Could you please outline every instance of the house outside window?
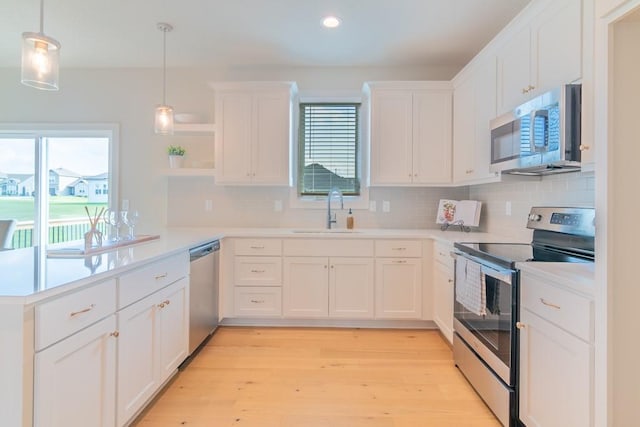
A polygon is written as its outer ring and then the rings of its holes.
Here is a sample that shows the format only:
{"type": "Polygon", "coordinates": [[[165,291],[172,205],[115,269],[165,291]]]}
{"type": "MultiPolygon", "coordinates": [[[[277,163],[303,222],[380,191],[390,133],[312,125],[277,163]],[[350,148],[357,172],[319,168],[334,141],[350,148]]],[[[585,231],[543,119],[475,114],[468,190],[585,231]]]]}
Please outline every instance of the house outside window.
{"type": "Polygon", "coordinates": [[[110,185],[117,186],[117,168],[113,161],[117,152],[118,125],[90,125],[58,124],[52,125],[0,124],[0,152],[4,153],[0,160],[0,186],[3,190],[0,196],[0,219],[15,219],[18,223],[13,239],[12,248],[36,246],[82,239],[89,225],[86,209],[97,214],[101,208],[116,205],[117,199],[114,194],[111,201],[106,194],[110,185]],[[96,178],[100,188],[106,193],[98,197],[91,195],[91,184],[96,178]]]}
{"type": "Polygon", "coordinates": [[[360,196],[361,192],[360,134],[359,127],[360,103],[317,103],[301,103],[298,141],[297,190],[299,197],[312,196],[326,196],[331,189],[336,187],[346,196],[360,196]]]}

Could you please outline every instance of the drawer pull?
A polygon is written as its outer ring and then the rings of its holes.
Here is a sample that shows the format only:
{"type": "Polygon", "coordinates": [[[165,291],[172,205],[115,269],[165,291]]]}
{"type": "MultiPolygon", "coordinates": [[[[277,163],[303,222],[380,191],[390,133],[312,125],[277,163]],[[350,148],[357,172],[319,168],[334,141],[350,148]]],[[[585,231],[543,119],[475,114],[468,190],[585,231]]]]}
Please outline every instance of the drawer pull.
{"type": "Polygon", "coordinates": [[[251,249],[262,249],[266,248],[262,245],[263,246],[250,246],[251,249]]]}
{"type": "Polygon", "coordinates": [[[448,279],[448,283],[452,283],[455,281],[452,279],[448,279]]]}
{"type": "Polygon", "coordinates": [[[540,302],[545,305],[555,309],[560,309],[562,308],[558,305],[548,302],[543,298],[540,298],[540,302]]]}
{"type": "Polygon", "coordinates": [[[260,300],[252,299],[251,298],[250,302],[256,304],[261,304],[265,303],[265,300],[263,299],[260,300]]]}
{"type": "Polygon", "coordinates": [[[85,308],[85,309],[70,313],[70,317],[73,317],[81,314],[86,313],[92,310],[95,306],[95,304],[91,304],[89,307],[85,308]]]}
{"type": "Polygon", "coordinates": [[[406,247],[393,247],[392,250],[395,250],[402,251],[406,250],[406,247]]]}
{"type": "Polygon", "coordinates": [[[252,273],[264,273],[267,271],[263,269],[263,270],[252,269],[251,272],[252,273]]]}
{"type": "Polygon", "coordinates": [[[115,338],[119,337],[119,331],[115,331],[109,334],[109,335],[115,338]]]}
{"type": "Polygon", "coordinates": [[[398,264],[405,264],[408,262],[405,260],[394,260],[393,263],[398,264]]]}
{"type": "Polygon", "coordinates": [[[170,304],[170,300],[166,300],[157,305],[161,309],[170,304]]]}
{"type": "Polygon", "coordinates": [[[516,325],[517,329],[523,329],[525,328],[525,324],[521,322],[516,322],[516,325]]]}
{"type": "Polygon", "coordinates": [[[158,280],[164,278],[166,278],[168,275],[168,273],[166,273],[159,275],[155,276],[155,279],[158,280]]]}

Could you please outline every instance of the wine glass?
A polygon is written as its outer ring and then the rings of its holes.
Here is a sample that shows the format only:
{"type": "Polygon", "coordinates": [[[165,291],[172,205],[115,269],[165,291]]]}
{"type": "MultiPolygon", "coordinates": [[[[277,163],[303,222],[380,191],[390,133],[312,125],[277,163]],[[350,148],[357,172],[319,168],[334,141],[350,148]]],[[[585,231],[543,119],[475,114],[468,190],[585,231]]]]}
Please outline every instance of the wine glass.
{"type": "Polygon", "coordinates": [[[119,229],[122,224],[121,216],[119,212],[116,210],[109,208],[104,213],[103,218],[105,222],[112,227],[111,230],[114,231],[114,236],[110,240],[117,243],[120,239],[119,233],[119,229]]]}
{"type": "Polygon", "coordinates": [[[138,222],[139,218],[139,213],[136,209],[132,211],[122,211],[122,218],[124,222],[129,228],[129,237],[131,240],[135,240],[135,227],[138,222]]]}

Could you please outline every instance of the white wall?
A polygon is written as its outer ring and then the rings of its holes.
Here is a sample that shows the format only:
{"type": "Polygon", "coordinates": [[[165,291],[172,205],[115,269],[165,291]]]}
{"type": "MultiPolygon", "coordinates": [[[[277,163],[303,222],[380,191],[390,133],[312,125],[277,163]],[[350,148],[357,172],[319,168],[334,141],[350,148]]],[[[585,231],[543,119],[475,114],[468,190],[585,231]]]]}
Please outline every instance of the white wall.
{"type": "Polygon", "coordinates": [[[608,200],[607,214],[608,246],[609,294],[611,298],[609,305],[611,351],[608,355],[613,373],[613,389],[612,402],[613,426],[637,425],[638,421],[640,370],[637,363],[640,346],[640,324],[638,320],[638,302],[640,298],[640,287],[638,283],[637,254],[638,232],[635,225],[640,207],[638,195],[638,159],[640,155],[640,145],[638,141],[638,98],[640,94],[640,81],[637,76],[640,69],[640,52],[637,47],[640,36],[640,8],[634,14],[614,26],[614,39],[612,73],[612,107],[609,124],[612,130],[608,148],[610,159],[608,166],[608,200]]]}
{"type": "Polygon", "coordinates": [[[594,188],[595,182],[593,173],[582,173],[576,172],[547,176],[542,178],[530,177],[503,176],[500,183],[487,184],[470,187],[469,198],[483,202],[481,221],[481,229],[502,235],[517,237],[526,241],[531,239],[532,232],[526,229],[526,219],[531,206],[577,206],[594,207],[594,188]],[[506,210],[507,201],[511,203],[511,215],[507,215],[506,210]]]}
{"type": "MultiPolygon", "coordinates": [[[[168,221],[173,226],[210,226],[214,225],[236,227],[306,227],[323,228],[326,223],[326,209],[302,209],[288,207],[289,190],[285,188],[265,187],[260,188],[216,186],[213,178],[181,178],[171,178],[169,185],[168,221]],[[206,199],[213,201],[213,208],[211,212],[205,212],[204,208],[206,199]],[[283,209],[280,213],[274,211],[275,200],[282,200],[283,209]]],[[[370,190],[370,200],[376,201],[377,209],[376,213],[365,210],[354,210],[355,228],[437,228],[435,221],[438,203],[440,198],[468,199],[468,187],[460,188],[374,188],[370,190]],[[390,201],[390,213],[382,212],[382,201],[390,201]]],[[[344,211],[337,210],[337,228],[346,228],[347,202],[344,211]]],[[[340,206],[335,199],[332,204],[334,211],[340,206]]]]}
{"type": "MultiPolygon", "coordinates": [[[[214,184],[214,178],[167,178],[160,173],[167,165],[165,151],[166,145],[178,143],[188,147],[187,162],[213,161],[213,138],[175,136],[164,137],[153,134],[153,112],[156,104],[161,103],[161,69],[66,69],[62,68],[59,92],[38,91],[19,84],[19,69],[0,69],[0,122],[114,122],[120,124],[120,197],[130,200],[130,206],[141,211],[141,232],[166,225],[221,226],[324,226],[325,217],[321,210],[288,209],[288,193],[286,189],[268,188],[219,187],[214,184]],[[213,200],[213,212],[204,212],[204,200],[213,200]],[[283,212],[274,212],[274,200],[283,200],[283,212]]],[[[533,204],[593,205],[593,177],[570,174],[536,180],[508,179],[502,183],[460,188],[373,188],[369,197],[377,202],[378,211],[374,213],[362,210],[355,211],[356,227],[435,228],[435,214],[439,198],[478,199],[484,202],[481,229],[502,234],[530,235],[524,227],[524,217],[533,204]],[[391,213],[382,213],[382,200],[391,201],[391,213]],[[512,201],[512,216],[504,216],[505,201],[512,201]]],[[[330,91],[359,92],[363,81],[390,80],[450,79],[457,70],[450,67],[387,69],[341,68],[247,68],[198,70],[170,69],[167,74],[167,101],[179,112],[201,113],[206,120],[213,121],[213,93],[206,83],[227,80],[291,80],[297,82],[301,92],[313,93],[330,91]]]]}
{"type": "MultiPolygon", "coordinates": [[[[198,192],[212,185],[209,178],[193,179],[194,185],[188,186],[162,176],[161,171],[167,164],[165,149],[168,144],[182,143],[191,149],[191,161],[212,156],[212,139],[188,137],[164,137],[153,134],[153,117],[155,106],[162,101],[161,69],[64,69],[64,62],[60,72],[60,92],[40,91],[21,85],[19,69],[0,69],[0,122],[52,122],[85,123],[108,122],[120,124],[120,199],[129,199],[131,209],[138,209],[141,213],[140,232],[167,225],[167,204],[170,212],[170,225],[185,223],[212,225],[229,218],[226,213],[205,218],[197,211],[191,219],[175,213],[172,207],[178,199],[198,199],[198,192]]],[[[373,80],[449,80],[457,71],[456,67],[404,68],[270,68],[197,69],[171,69],[167,71],[167,101],[178,112],[195,112],[203,115],[206,120],[213,121],[213,94],[207,82],[230,80],[296,80],[301,92],[334,91],[359,92],[364,81],[373,80]]],[[[227,206],[243,206],[248,189],[218,189],[214,195],[223,194],[227,206]]],[[[410,200],[399,196],[391,215],[373,220],[383,224],[402,224],[403,218],[395,219],[401,211],[402,200],[410,200]]],[[[256,217],[247,217],[247,223],[259,224],[262,213],[251,209],[256,217]]],[[[287,221],[299,221],[297,214],[290,214],[287,221]]],[[[278,221],[284,226],[283,218],[275,217],[268,222],[278,221]]],[[[415,210],[416,219],[422,213],[415,210]]],[[[362,222],[370,221],[363,216],[362,222]]],[[[243,212],[237,215],[251,215],[243,212]]]]}

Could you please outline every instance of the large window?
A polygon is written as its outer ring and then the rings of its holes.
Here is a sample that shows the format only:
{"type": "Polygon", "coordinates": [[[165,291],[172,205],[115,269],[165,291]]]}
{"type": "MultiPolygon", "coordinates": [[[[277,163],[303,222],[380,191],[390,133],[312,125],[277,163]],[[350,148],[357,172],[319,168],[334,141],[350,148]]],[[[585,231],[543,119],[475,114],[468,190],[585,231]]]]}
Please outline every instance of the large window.
{"type": "Polygon", "coordinates": [[[337,187],[346,196],[360,196],[359,113],[359,104],[351,103],[301,103],[300,107],[298,179],[298,195],[303,196],[325,196],[333,187],[337,187]]]}
{"type": "Polygon", "coordinates": [[[92,216],[110,205],[109,190],[115,188],[113,157],[116,131],[110,129],[71,129],[39,129],[35,126],[31,129],[14,128],[6,129],[0,125],[0,215],[0,220],[12,219],[18,222],[12,240],[12,248],[19,248],[81,239],[89,227],[88,211],[92,216]]]}

